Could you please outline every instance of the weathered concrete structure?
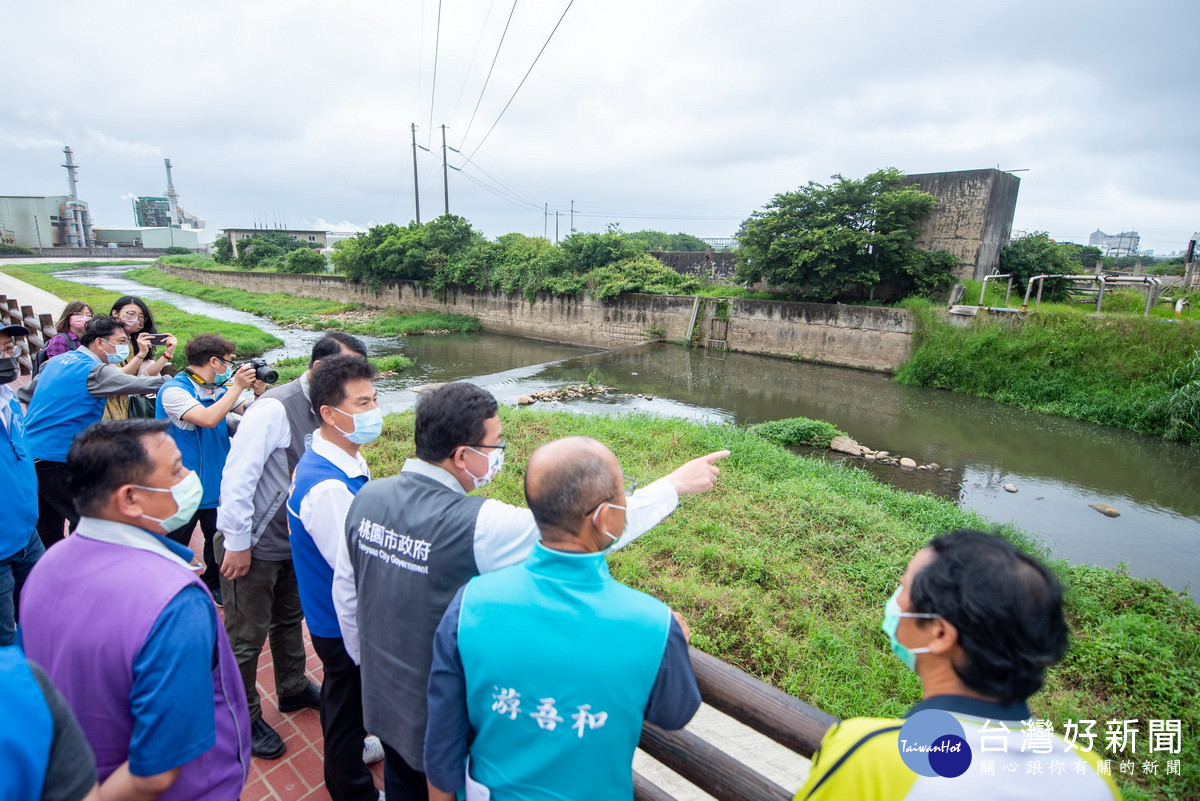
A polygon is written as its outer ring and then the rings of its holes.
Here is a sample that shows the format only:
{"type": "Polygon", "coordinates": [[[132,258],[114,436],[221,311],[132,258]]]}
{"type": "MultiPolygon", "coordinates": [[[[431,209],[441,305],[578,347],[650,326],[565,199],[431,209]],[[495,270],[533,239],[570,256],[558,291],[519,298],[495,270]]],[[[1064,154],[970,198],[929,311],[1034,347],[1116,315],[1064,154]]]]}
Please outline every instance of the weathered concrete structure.
{"type": "Polygon", "coordinates": [[[680,274],[701,279],[733,280],[736,269],[736,255],[729,251],[715,252],[710,250],[703,252],[675,251],[653,251],[649,254],[666,266],[680,274]]]}
{"type": "Polygon", "coordinates": [[[938,198],[938,205],[921,223],[922,232],[913,244],[927,251],[945,250],[955,255],[959,262],[954,273],[956,279],[979,280],[999,268],[999,251],[1009,240],[1020,180],[1016,175],[996,169],[985,169],[908,175],[909,183],[938,198]]]}
{"type": "Polygon", "coordinates": [[[460,288],[441,294],[409,282],[390,283],[376,291],[336,276],[220,271],[164,266],[167,273],[200,282],[266,293],[277,292],[408,312],[427,311],[470,315],[478,318],[485,331],[607,349],[658,339],[695,342],[705,347],[784,357],[892,373],[911,356],[913,321],[907,309],[732,299],[727,300],[629,293],[606,303],[584,295],[569,297],[540,293],[532,304],[519,294],[491,292],[460,288]]]}

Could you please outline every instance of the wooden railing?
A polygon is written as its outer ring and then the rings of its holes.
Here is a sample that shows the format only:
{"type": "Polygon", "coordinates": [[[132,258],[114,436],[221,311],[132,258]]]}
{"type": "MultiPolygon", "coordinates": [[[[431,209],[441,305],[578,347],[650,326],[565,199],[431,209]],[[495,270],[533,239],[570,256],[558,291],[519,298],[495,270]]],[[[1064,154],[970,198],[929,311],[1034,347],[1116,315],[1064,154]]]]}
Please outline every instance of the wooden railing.
{"type": "Polygon", "coordinates": [[[25,339],[26,346],[18,359],[22,376],[32,375],[33,362],[37,353],[45,347],[46,342],[56,334],[53,317],[49,314],[37,315],[30,305],[20,305],[17,299],[0,294],[0,327],[11,325],[23,325],[31,332],[25,339]]]}
{"type": "MultiPolygon", "coordinates": [[[[691,662],[703,700],[711,706],[803,757],[810,758],[827,730],[836,723],[837,719],[704,652],[690,647],[691,662]]],[[[794,791],[782,787],[687,730],[668,732],[646,722],[639,746],[649,755],[719,801],[789,801],[794,791]]],[[[635,772],[634,777],[634,797],[636,801],[674,801],[672,796],[635,772]]]]}

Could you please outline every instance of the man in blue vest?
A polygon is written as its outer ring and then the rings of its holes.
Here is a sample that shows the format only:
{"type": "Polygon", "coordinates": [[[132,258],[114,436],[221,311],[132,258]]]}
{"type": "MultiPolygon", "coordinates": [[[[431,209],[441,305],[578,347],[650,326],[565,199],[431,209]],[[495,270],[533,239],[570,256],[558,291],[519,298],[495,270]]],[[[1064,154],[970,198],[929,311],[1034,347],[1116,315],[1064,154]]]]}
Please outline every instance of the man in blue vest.
{"type": "Polygon", "coordinates": [[[644,719],[667,730],[683,728],[702,701],[688,656],[686,628],[664,603],[615,581],[608,572],[605,556],[625,531],[628,484],[612,451],[592,438],[570,437],[540,446],[529,458],[525,482],[526,500],[543,537],[523,563],[473,578],[453,599],[437,629],[428,688],[428,717],[424,757],[431,801],[453,801],[466,782],[468,798],[587,798],[591,801],[628,801],[633,795],[632,762],[644,719]]]}
{"type": "Polygon", "coordinates": [[[252,400],[245,391],[252,386],[256,395],[265,391],[266,385],[256,379],[255,368],[246,365],[234,370],[235,343],[218,335],[204,334],[191,339],[185,347],[186,369],[163,384],[156,399],[156,418],[167,418],[172,424],[168,431],[180,449],[184,465],[200,476],[203,494],[197,514],[167,536],[183,545],[189,545],[196,525],[200,525],[204,539],[203,554],[205,570],[201,578],[212,594],[218,606],[222,605],[219,566],[213,553],[213,539],[217,531],[217,513],[222,475],[230,448],[230,438],[226,418],[231,412],[241,414],[252,400]]]}
{"type": "Polygon", "coordinates": [[[101,420],[107,397],[155,393],[164,381],[163,376],[138,376],[123,372],[120,366],[130,355],[129,337],[120,321],[106,315],[95,317],[87,323],[78,348],[48,361],[33,381],[18,392],[19,398],[28,404],[26,431],[37,474],[39,506],[38,531],[46,548],[63,539],[66,520],[74,527],[80,519],[68,488],[66,464],[67,453],[75,437],[91,424],[101,420]]]}
{"type": "MultiPolygon", "coordinates": [[[[324,665],[319,708],[323,734],[325,788],[334,801],[377,801],[379,794],[364,761],[364,730],[359,666],[346,653],[332,598],[333,576],[339,542],[344,539],[346,516],[355,495],[369,479],[369,469],[358,448],[376,439],[381,433],[383,417],[372,381],[377,372],[368,360],[360,356],[343,355],[322,360],[311,376],[311,403],[321,422],[310,446],[297,464],[287,507],[293,560],[303,609],[314,649],[324,665]]],[[[383,757],[377,740],[373,748],[383,757]]]]}
{"type": "MultiPolygon", "coordinates": [[[[346,532],[335,569],[334,599],[347,652],[361,665],[365,726],[382,740],[385,757],[385,791],[390,801],[427,798],[426,778],[422,768],[426,718],[426,683],[431,663],[433,633],[456,592],[472,577],[524,561],[541,536],[531,510],[467,494],[489,483],[502,466],[505,446],[497,402],[489,392],[468,382],[453,382],[424,395],[417,405],[414,428],[416,458],[407,460],[399,475],[371,481],[357,494],[347,517],[346,532]]],[[[615,548],[630,543],[674,510],[681,495],[706,491],[714,485],[719,471],[714,463],[730,452],[719,451],[691,460],[628,498],[629,528],[615,548]]]]}
{"type": "Polygon", "coordinates": [[[31,568],[44,551],[37,529],[37,478],[33,459],[28,446],[22,409],[9,385],[19,377],[18,357],[21,347],[18,340],[29,333],[25,326],[11,325],[0,329],[0,441],[0,472],[7,480],[5,503],[0,504],[0,647],[11,645],[14,641],[20,591],[31,568]]]}
{"type": "Polygon", "coordinates": [[[94,755],[68,704],[40,667],[27,661],[18,646],[0,647],[0,696],[4,701],[0,706],[0,752],[3,756],[3,767],[0,771],[0,799],[39,799],[43,801],[99,801],[100,796],[94,755]]]}

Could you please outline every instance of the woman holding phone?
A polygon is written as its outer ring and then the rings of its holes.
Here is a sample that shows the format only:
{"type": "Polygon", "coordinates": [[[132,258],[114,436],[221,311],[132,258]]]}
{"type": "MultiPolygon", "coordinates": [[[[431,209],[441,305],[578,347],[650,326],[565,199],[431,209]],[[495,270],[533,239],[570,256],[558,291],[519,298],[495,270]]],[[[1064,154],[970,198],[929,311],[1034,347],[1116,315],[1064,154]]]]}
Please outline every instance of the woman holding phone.
{"type": "MultiPolygon", "coordinates": [[[[142,299],[132,296],[123,296],[113,304],[110,315],[122,324],[131,341],[136,344],[122,366],[123,371],[131,375],[158,376],[173,357],[177,342],[172,334],[158,334],[152,312],[142,299]],[[163,349],[161,354],[156,356],[154,345],[162,343],[163,349]]],[[[144,396],[119,396],[108,399],[103,420],[114,420],[132,417],[154,417],[153,402],[144,396]]]]}

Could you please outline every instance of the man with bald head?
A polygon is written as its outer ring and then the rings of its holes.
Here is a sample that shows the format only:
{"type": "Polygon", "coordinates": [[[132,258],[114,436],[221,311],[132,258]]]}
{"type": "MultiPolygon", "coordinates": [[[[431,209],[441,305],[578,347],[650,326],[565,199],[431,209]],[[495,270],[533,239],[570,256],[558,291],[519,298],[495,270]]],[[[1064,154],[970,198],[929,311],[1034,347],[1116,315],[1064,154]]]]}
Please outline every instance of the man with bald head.
{"type": "Polygon", "coordinates": [[[644,719],[666,729],[683,728],[698,708],[700,697],[688,656],[686,625],[664,603],[615,581],[608,572],[605,556],[625,531],[627,492],[632,490],[611,450],[592,438],[572,437],[551,442],[536,450],[527,464],[525,497],[543,537],[523,563],[472,579],[452,600],[435,635],[433,665],[429,680],[425,762],[432,800],[448,801],[467,784],[467,797],[506,799],[547,798],[631,799],[632,761],[644,719]]]}
{"type": "MultiPolygon", "coordinates": [[[[369,481],[356,495],[346,518],[345,537],[340,541],[334,574],[333,597],[346,651],[361,667],[364,723],[383,743],[385,758],[384,789],[389,801],[426,801],[428,794],[423,764],[428,682],[434,632],[457,591],[473,577],[523,562],[544,534],[532,510],[470,494],[489,483],[503,466],[506,445],[496,399],[486,390],[468,382],[452,382],[423,395],[416,408],[414,426],[415,458],[406,461],[399,475],[369,481]]],[[[720,471],[715,463],[730,453],[724,450],[694,458],[625,499],[612,496],[604,509],[607,530],[621,538],[613,547],[625,547],[672,512],[682,496],[712,489],[720,471]]]]}

